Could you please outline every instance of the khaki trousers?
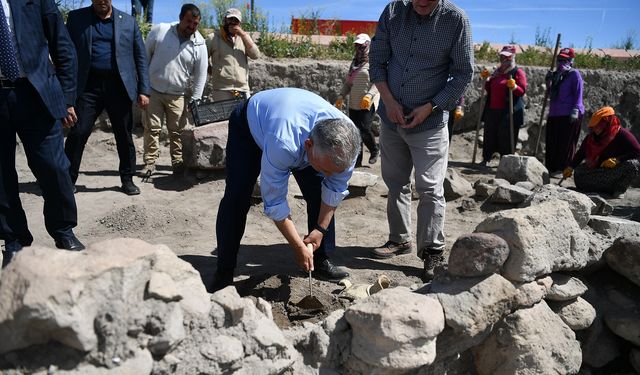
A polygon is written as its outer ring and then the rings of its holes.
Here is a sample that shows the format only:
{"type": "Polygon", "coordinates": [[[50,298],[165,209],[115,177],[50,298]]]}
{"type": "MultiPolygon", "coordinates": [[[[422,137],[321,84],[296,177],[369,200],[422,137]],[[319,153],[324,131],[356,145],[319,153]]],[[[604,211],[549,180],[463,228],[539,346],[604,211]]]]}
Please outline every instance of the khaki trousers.
{"type": "Polygon", "coordinates": [[[159,156],[159,137],[162,126],[162,120],[166,115],[166,124],[170,141],[170,153],[172,165],[180,164],[183,162],[182,153],[182,145],[180,137],[185,122],[179,121],[184,111],[185,99],[183,95],[166,94],[153,90],[151,95],[149,104],[146,110],[143,123],[144,129],[144,154],[143,158],[146,165],[154,164],[159,156]]]}

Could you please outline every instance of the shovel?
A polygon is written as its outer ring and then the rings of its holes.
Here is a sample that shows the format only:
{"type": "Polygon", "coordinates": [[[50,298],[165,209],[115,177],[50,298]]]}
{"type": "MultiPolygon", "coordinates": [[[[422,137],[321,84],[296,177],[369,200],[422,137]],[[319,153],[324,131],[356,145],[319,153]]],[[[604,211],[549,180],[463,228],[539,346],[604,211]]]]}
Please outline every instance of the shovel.
{"type": "MultiPolygon", "coordinates": [[[[308,274],[309,280],[309,295],[305,296],[302,300],[295,304],[298,308],[306,310],[324,310],[324,306],[318,298],[313,295],[312,282],[312,272],[310,269],[308,274]]],[[[313,253],[313,244],[307,244],[307,248],[313,253]]]]}

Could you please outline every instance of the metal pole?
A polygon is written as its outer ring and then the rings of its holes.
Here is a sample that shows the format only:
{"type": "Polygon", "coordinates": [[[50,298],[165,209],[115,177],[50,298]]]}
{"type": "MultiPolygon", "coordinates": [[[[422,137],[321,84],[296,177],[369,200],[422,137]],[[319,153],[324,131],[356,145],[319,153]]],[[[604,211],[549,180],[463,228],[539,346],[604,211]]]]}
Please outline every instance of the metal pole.
{"type": "MultiPolygon", "coordinates": [[[[542,107],[538,124],[539,131],[538,132],[535,148],[534,152],[532,156],[537,157],[543,127],[542,125],[544,117],[545,109],[546,111],[547,100],[549,96],[549,88],[546,89],[545,95],[543,99],[542,107]]],[[[555,48],[550,70],[554,71],[559,47],[561,38],[561,34],[558,32],[555,48]]]]}
{"type": "Polygon", "coordinates": [[[509,132],[510,140],[509,138],[510,146],[510,150],[511,154],[515,154],[515,150],[514,129],[514,116],[513,93],[513,89],[509,88],[509,132]]]}
{"type": "Polygon", "coordinates": [[[252,26],[255,28],[256,27],[255,23],[254,12],[255,7],[254,0],[251,0],[250,7],[251,5],[251,18],[250,16],[252,26]]]}
{"type": "Polygon", "coordinates": [[[482,120],[482,116],[484,111],[485,103],[485,89],[484,85],[486,80],[481,77],[481,83],[482,81],[481,88],[480,107],[479,116],[476,125],[474,145],[472,160],[472,164],[476,164],[476,157],[478,144],[479,132],[482,120]]]}

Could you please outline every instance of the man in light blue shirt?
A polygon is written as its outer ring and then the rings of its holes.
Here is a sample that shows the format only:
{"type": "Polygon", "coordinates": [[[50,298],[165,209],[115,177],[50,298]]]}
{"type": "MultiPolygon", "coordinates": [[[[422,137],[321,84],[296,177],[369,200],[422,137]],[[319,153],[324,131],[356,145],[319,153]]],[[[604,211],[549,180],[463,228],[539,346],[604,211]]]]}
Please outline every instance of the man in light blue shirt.
{"type": "Polygon", "coordinates": [[[218,246],[218,262],[212,292],[232,284],[240,242],[244,232],[251,194],[259,174],[265,214],[271,218],[293,249],[298,265],[306,271],[312,270],[315,277],[335,281],[347,277],[348,273],[335,266],[329,261],[325,248],[335,245],[335,232],[333,216],[337,205],[348,195],[347,187],[360,146],[360,133],[348,117],[318,95],[304,90],[292,88],[281,88],[259,92],[251,97],[244,106],[236,108],[229,119],[229,132],[226,152],[227,172],[225,193],[219,207],[216,226],[218,246]],[[293,174],[307,203],[308,226],[309,234],[303,240],[298,234],[291,218],[287,198],[288,179],[293,174]]]}

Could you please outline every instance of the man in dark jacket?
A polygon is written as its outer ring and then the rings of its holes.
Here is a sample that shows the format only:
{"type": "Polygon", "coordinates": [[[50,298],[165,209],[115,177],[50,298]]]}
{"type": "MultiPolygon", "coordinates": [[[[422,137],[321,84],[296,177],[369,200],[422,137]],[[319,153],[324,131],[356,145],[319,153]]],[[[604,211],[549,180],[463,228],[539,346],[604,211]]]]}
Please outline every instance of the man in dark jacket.
{"type": "Polygon", "coordinates": [[[110,0],[92,0],[92,6],[70,11],[67,23],[67,28],[75,46],[78,56],[78,125],[69,133],[65,146],[65,152],[71,164],[69,172],[74,185],[78,177],[83,151],[97,117],[105,108],[110,119],[115,138],[120,162],[119,169],[123,193],[130,195],[140,194],[140,190],[133,182],[132,178],[135,173],[136,163],[135,147],[132,138],[133,121],[132,116],[132,103],[135,99],[141,108],[148,106],[150,90],[147,59],[143,40],[135,18],[113,7],[110,0]]]}
{"type": "Polygon", "coordinates": [[[46,230],[54,238],[56,247],[71,250],[81,250],[85,247],[75,236],[72,229],[77,225],[77,213],[72,184],[68,174],[69,163],[63,152],[63,126],[72,127],[77,118],[74,109],[76,74],[76,55],[60,14],[53,0],[34,0],[28,1],[8,0],[0,6],[0,199],[0,237],[5,243],[3,266],[7,264],[22,247],[31,245],[33,240],[19,196],[18,176],[15,168],[16,134],[20,137],[32,172],[38,181],[44,200],[44,217],[46,230]]]}

